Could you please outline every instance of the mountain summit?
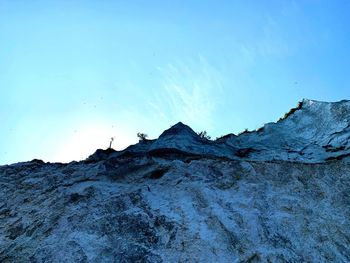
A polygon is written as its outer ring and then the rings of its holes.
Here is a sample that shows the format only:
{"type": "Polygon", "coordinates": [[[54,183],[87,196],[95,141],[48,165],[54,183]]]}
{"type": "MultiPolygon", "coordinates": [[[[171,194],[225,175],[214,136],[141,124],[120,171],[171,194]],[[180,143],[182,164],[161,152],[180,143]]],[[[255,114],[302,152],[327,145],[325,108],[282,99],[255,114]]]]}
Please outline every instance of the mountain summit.
{"type": "Polygon", "coordinates": [[[156,140],[144,140],[122,151],[98,150],[84,161],[67,163],[47,163],[37,160],[0,167],[0,262],[147,262],[151,263],[172,262],[350,262],[350,163],[348,159],[350,145],[350,101],[343,101],[332,103],[304,100],[276,123],[269,123],[256,131],[244,132],[238,136],[228,135],[213,141],[202,138],[188,126],[180,122],[165,131],[156,140]]]}
{"type": "MultiPolygon", "coordinates": [[[[202,138],[188,126],[180,122],[176,124],[161,134],[158,139],[135,145],[113,155],[114,157],[131,152],[138,155],[147,154],[151,154],[155,151],[160,151],[167,149],[168,152],[172,150],[185,152],[189,154],[209,155],[228,158],[234,160],[238,160],[242,159],[246,160],[265,161],[277,160],[301,162],[306,163],[319,163],[334,159],[347,158],[350,154],[350,101],[345,100],[338,102],[331,103],[305,99],[298,103],[297,107],[292,109],[283,117],[275,123],[269,123],[255,131],[246,131],[238,136],[234,135],[226,135],[219,139],[211,141],[202,138]]],[[[94,158],[93,154],[89,159],[94,158]]]]}
{"type": "Polygon", "coordinates": [[[168,129],[163,132],[159,137],[159,139],[166,137],[173,136],[187,136],[196,138],[198,136],[190,127],[186,125],[181,122],[178,122],[178,123],[174,125],[168,129]]]}

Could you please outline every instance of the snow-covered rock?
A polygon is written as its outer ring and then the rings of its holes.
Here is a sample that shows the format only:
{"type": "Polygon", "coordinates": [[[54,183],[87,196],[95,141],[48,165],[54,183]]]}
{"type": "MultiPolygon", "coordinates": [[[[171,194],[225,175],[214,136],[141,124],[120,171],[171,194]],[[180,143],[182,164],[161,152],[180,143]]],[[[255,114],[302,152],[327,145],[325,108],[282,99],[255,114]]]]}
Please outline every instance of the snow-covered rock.
{"type": "Polygon", "coordinates": [[[350,117],[350,102],[327,103],[305,100],[280,122],[268,124],[258,131],[246,133],[239,136],[229,135],[214,141],[201,138],[186,125],[179,123],[162,133],[157,140],[145,140],[122,151],[99,150],[84,161],[65,164],[44,162],[37,160],[0,167],[0,262],[350,262],[350,163],[346,160],[349,153],[350,117]]]}

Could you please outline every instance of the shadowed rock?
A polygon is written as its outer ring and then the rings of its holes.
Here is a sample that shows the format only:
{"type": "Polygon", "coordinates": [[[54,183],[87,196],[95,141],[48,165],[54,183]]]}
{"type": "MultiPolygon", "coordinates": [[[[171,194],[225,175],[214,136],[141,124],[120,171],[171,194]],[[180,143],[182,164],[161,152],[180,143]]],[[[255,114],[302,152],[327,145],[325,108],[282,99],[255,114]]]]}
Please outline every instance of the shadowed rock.
{"type": "Polygon", "coordinates": [[[350,135],[349,116],[350,101],[328,103],[304,100],[301,105],[278,122],[265,125],[263,129],[238,136],[225,136],[215,142],[200,138],[189,126],[179,123],[162,133],[158,139],[145,141],[129,147],[123,151],[98,150],[86,160],[67,164],[47,163],[37,160],[0,167],[0,262],[201,262],[350,262],[350,185],[349,142],[350,135]]]}

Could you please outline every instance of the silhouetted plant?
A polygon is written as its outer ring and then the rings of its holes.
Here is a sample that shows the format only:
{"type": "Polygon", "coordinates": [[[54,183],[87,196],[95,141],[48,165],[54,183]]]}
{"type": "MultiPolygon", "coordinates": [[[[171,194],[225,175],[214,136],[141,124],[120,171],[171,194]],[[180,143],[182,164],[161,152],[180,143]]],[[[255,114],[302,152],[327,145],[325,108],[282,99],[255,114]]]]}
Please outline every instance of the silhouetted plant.
{"type": "Polygon", "coordinates": [[[113,148],[112,147],[112,144],[114,140],[114,137],[111,137],[110,144],[109,145],[109,149],[113,148]]]}
{"type": "Polygon", "coordinates": [[[250,131],[246,128],[245,130],[239,133],[238,132],[238,136],[246,133],[250,133],[250,131]]]}
{"type": "Polygon", "coordinates": [[[148,135],[144,133],[139,133],[141,132],[137,133],[137,137],[138,137],[140,142],[143,141],[145,141],[147,139],[148,135]]]}
{"type": "Polygon", "coordinates": [[[280,121],[284,120],[286,119],[298,110],[302,108],[303,104],[303,102],[299,102],[297,106],[297,107],[291,109],[289,112],[285,113],[286,114],[277,121],[280,121]]]}
{"type": "Polygon", "coordinates": [[[198,133],[199,136],[204,139],[210,140],[211,138],[207,133],[206,131],[202,131],[198,133]]]}

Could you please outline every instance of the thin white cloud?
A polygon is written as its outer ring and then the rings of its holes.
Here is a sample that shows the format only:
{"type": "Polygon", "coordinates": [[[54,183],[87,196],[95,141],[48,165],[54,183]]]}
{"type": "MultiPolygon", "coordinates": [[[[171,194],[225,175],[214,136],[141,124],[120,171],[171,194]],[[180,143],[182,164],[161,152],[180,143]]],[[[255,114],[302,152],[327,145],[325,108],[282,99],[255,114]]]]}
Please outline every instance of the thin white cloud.
{"type": "Polygon", "coordinates": [[[222,78],[219,72],[202,57],[196,60],[191,60],[167,64],[167,66],[158,68],[163,77],[160,89],[154,91],[154,100],[149,102],[149,104],[157,114],[168,122],[173,122],[182,121],[199,128],[210,128],[213,124],[213,115],[223,90],[222,78]]]}

